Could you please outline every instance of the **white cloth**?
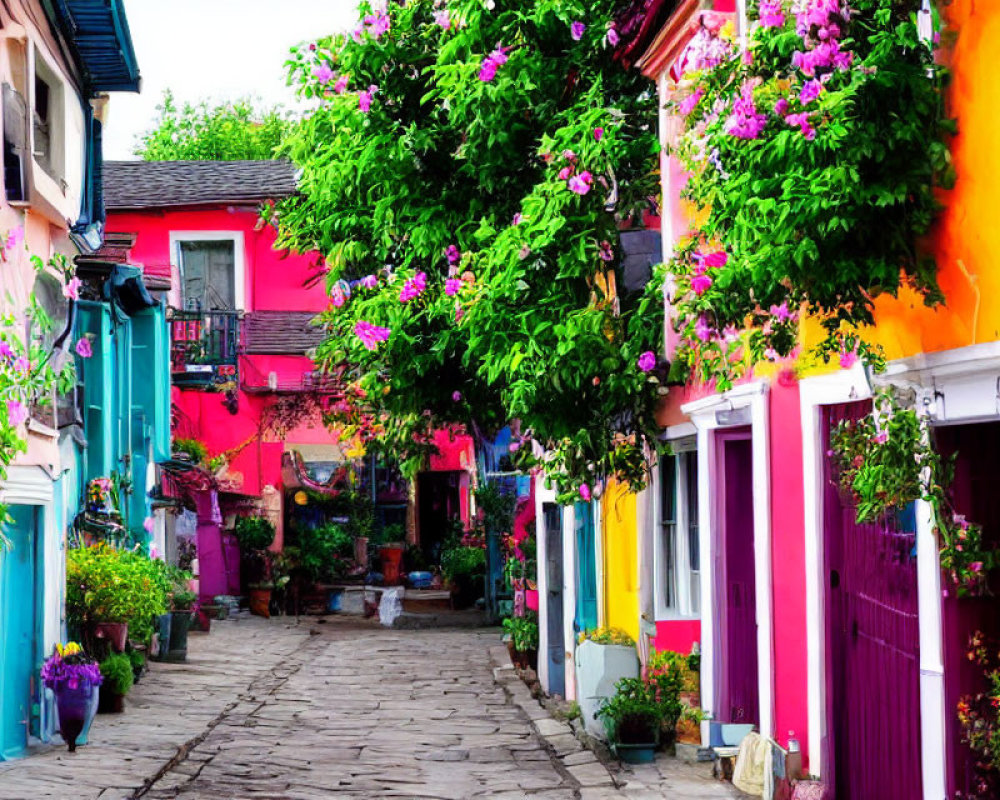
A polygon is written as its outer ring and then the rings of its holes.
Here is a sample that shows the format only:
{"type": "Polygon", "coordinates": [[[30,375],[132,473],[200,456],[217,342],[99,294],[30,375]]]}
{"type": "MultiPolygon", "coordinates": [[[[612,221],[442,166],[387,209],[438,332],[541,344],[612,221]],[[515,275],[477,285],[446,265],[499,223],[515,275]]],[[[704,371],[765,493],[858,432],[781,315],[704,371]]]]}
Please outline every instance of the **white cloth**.
{"type": "Polygon", "coordinates": [[[768,755],[771,749],[770,744],[757,733],[751,732],[742,740],[733,773],[732,784],[743,792],[762,798],[764,792],[765,772],[769,766],[768,755]]]}

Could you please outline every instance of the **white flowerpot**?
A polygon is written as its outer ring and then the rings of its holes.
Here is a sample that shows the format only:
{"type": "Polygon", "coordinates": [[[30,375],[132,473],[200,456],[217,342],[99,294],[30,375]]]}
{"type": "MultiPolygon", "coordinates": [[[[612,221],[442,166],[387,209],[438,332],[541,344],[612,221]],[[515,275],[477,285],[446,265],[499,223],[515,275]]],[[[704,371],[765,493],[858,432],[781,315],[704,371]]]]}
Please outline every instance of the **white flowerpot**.
{"type": "Polygon", "coordinates": [[[603,699],[614,695],[616,683],[623,678],[637,678],[639,674],[639,661],[635,648],[631,646],[600,644],[587,640],[577,646],[576,659],[576,670],[578,701],[587,733],[602,739],[606,738],[603,721],[595,717],[603,699]]]}

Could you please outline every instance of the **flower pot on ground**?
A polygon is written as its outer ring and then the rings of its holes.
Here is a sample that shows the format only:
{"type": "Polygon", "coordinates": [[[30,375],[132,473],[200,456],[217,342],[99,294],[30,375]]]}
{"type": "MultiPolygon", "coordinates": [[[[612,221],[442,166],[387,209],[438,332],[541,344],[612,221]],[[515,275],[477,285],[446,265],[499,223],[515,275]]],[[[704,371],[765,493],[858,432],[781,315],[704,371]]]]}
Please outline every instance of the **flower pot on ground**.
{"type": "Polygon", "coordinates": [[[523,616],[505,618],[502,623],[504,632],[510,637],[510,645],[512,649],[512,659],[515,665],[522,669],[537,669],[537,650],[539,639],[537,616],[530,612],[523,616]]]}
{"type": "Polygon", "coordinates": [[[270,618],[270,607],[272,587],[268,584],[256,584],[249,587],[249,608],[252,614],[266,618],[270,618]]]}
{"type": "Polygon", "coordinates": [[[160,661],[164,661],[168,652],[170,639],[172,617],[170,612],[157,616],[154,627],[156,639],[155,643],[155,647],[151,652],[154,659],[160,661]]]}
{"type": "Polygon", "coordinates": [[[605,726],[607,736],[619,758],[627,763],[651,763],[660,741],[661,725],[665,710],[663,704],[659,702],[655,686],[637,678],[625,678],[617,683],[613,697],[604,699],[598,713],[605,726]]]}
{"type": "Polygon", "coordinates": [[[468,608],[484,595],[486,567],[485,549],[477,546],[460,546],[445,549],[441,556],[441,569],[445,579],[451,584],[455,608],[468,608]]]}
{"type": "Polygon", "coordinates": [[[166,654],[160,659],[167,662],[174,663],[186,662],[187,650],[188,634],[192,619],[192,612],[189,608],[184,610],[175,610],[171,612],[170,635],[166,654]]]}
{"type": "Polygon", "coordinates": [[[581,713],[587,732],[604,739],[605,729],[597,718],[597,712],[603,699],[614,695],[616,682],[624,678],[637,678],[639,674],[639,661],[634,644],[628,634],[614,629],[600,629],[582,634],[575,658],[578,697],[581,713]]]}
{"type": "Polygon", "coordinates": [[[127,623],[104,622],[95,624],[94,634],[95,638],[106,640],[114,651],[118,653],[124,652],[128,637],[128,627],[127,623]]]}
{"type": "Polygon", "coordinates": [[[399,583],[401,578],[401,569],[402,559],[406,546],[402,543],[388,543],[380,547],[379,552],[383,577],[383,583],[387,585],[395,585],[399,583]]]}
{"type": "Polygon", "coordinates": [[[100,686],[100,700],[98,708],[98,713],[121,713],[124,709],[124,698],[132,687],[134,680],[132,665],[128,655],[116,653],[109,656],[100,663],[100,672],[103,680],[100,686]]]}
{"type": "Polygon", "coordinates": [[[43,664],[41,675],[44,685],[54,692],[60,733],[67,745],[70,752],[75,752],[78,740],[84,743],[86,734],[96,712],[99,687],[102,682],[102,676],[97,664],[76,643],[68,643],[65,647],[58,645],[52,656],[43,664]]]}

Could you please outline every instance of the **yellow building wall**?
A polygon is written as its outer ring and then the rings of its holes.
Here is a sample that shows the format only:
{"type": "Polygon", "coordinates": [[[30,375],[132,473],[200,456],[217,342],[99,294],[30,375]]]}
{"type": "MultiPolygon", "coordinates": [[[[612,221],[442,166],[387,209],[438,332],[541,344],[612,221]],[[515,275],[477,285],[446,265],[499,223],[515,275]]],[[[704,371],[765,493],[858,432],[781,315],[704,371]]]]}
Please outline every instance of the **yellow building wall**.
{"type": "Polygon", "coordinates": [[[638,533],[636,495],[614,481],[610,481],[602,499],[602,538],[604,559],[604,625],[624,630],[638,641],[639,633],[638,533]]]}

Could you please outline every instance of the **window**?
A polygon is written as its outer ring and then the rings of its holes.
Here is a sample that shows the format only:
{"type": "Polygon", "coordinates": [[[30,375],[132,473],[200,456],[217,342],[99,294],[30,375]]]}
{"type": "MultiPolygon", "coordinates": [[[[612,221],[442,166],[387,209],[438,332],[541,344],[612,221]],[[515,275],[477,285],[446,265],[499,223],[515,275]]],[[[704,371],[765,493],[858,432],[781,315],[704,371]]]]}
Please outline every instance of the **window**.
{"type": "Polygon", "coordinates": [[[3,164],[5,193],[8,202],[27,201],[27,177],[25,160],[27,136],[27,104],[21,94],[11,85],[3,83],[3,164]]]}
{"type": "Polygon", "coordinates": [[[236,292],[236,279],[235,268],[236,262],[235,241],[231,240],[220,240],[179,241],[179,250],[184,309],[189,311],[234,310],[238,308],[236,292]]]}
{"type": "Polygon", "coordinates": [[[700,609],[700,567],[697,453],[692,439],[673,442],[674,454],[663,458],[660,463],[658,476],[660,534],[655,548],[657,616],[661,618],[698,616],[700,609]]]}
{"type": "Polygon", "coordinates": [[[59,80],[36,51],[34,62],[33,95],[32,114],[33,154],[36,162],[46,174],[63,185],[65,166],[63,88],[59,80]]]}

